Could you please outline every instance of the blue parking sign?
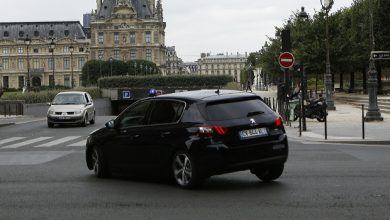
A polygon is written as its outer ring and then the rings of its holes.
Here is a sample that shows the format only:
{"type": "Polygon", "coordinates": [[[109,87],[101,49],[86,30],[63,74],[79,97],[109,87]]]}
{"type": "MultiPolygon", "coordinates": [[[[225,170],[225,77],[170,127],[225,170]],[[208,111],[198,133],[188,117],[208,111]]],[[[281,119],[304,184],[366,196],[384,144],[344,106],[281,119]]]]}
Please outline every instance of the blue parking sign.
{"type": "Polygon", "coordinates": [[[129,91],[122,91],[122,99],[130,99],[131,97],[131,92],[129,91]]]}

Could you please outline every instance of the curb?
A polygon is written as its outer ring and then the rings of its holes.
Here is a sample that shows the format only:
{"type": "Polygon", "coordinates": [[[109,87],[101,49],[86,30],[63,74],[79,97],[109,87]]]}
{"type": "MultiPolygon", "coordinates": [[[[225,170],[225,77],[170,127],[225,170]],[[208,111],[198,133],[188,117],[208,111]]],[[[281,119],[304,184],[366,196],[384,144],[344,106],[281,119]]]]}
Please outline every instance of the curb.
{"type": "Polygon", "coordinates": [[[312,142],[322,144],[346,144],[365,145],[377,145],[390,146],[390,140],[328,140],[310,139],[302,139],[298,137],[294,137],[288,136],[289,139],[292,140],[300,142],[312,142]]]}
{"type": "Polygon", "coordinates": [[[5,124],[0,124],[0,127],[4,127],[8,126],[15,125],[15,123],[7,123],[5,124]]]}

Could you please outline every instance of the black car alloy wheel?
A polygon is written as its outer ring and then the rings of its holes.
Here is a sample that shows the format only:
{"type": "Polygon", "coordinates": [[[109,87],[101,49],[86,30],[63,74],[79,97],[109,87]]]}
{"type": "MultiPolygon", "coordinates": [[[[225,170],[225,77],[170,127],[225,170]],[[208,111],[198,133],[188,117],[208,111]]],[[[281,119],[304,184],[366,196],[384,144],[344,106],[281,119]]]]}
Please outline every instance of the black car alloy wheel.
{"type": "Polygon", "coordinates": [[[91,157],[91,162],[93,166],[93,170],[95,175],[100,178],[104,178],[109,176],[109,173],[108,168],[104,160],[103,156],[101,152],[98,148],[94,147],[92,150],[91,157]]]}
{"type": "Polygon", "coordinates": [[[180,187],[187,188],[193,188],[199,184],[199,178],[198,178],[194,161],[189,153],[185,151],[180,151],[176,153],[175,154],[173,158],[172,165],[172,167],[173,175],[176,182],[180,187]]]}

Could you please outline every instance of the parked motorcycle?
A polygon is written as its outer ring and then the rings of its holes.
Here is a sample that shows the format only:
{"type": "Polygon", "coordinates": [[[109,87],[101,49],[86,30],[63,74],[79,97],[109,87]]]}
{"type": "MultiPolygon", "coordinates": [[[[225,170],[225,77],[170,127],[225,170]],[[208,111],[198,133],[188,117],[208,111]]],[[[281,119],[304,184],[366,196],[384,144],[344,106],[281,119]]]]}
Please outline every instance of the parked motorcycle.
{"type": "MultiPolygon", "coordinates": [[[[325,116],[327,116],[326,108],[327,109],[326,101],[325,99],[321,97],[322,98],[312,100],[306,105],[304,106],[305,110],[305,117],[307,118],[316,119],[320,122],[324,122],[325,120],[325,116]]],[[[300,109],[300,105],[299,104],[295,106],[294,111],[294,121],[295,121],[299,118],[301,113],[300,109]]]]}

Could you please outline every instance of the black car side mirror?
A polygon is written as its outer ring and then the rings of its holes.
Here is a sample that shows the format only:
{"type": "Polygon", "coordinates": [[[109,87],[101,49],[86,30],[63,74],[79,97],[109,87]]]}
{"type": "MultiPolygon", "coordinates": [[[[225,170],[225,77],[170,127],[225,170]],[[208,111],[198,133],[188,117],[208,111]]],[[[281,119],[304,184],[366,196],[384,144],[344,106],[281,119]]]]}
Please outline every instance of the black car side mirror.
{"type": "Polygon", "coordinates": [[[115,121],[113,120],[108,121],[105,125],[107,127],[105,128],[114,129],[115,127],[115,121]]]}

